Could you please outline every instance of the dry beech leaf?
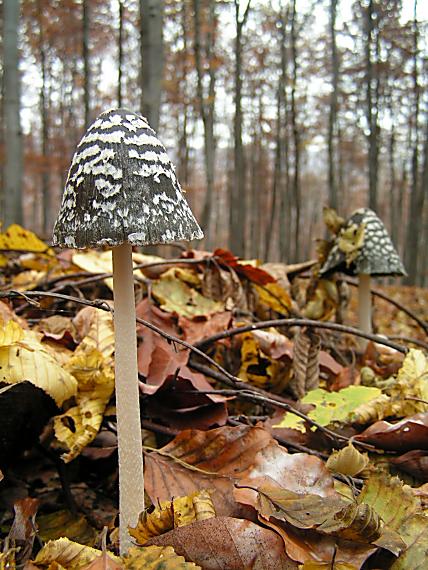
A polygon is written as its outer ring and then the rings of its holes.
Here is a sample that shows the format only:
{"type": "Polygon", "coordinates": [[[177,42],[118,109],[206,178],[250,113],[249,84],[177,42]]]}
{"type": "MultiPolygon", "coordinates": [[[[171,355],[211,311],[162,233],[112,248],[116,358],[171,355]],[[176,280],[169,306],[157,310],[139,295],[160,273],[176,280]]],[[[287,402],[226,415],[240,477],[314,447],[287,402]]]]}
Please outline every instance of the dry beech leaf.
{"type": "Polygon", "coordinates": [[[319,386],[319,356],[321,344],[320,337],[308,329],[300,329],[297,334],[294,345],[293,362],[293,369],[294,375],[290,382],[288,387],[297,399],[301,399],[309,391],[315,389],[319,386]]]}
{"type": "Polygon", "coordinates": [[[378,514],[389,528],[397,531],[400,527],[405,519],[414,514],[418,507],[418,501],[412,491],[411,487],[404,485],[398,477],[391,477],[385,474],[375,473],[370,476],[365,482],[362,490],[358,498],[358,503],[370,505],[378,514]]]}
{"type": "Polygon", "coordinates": [[[381,535],[383,530],[383,521],[373,508],[366,504],[361,504],[351,503],[329,517],[324,523],[317,527],[317,531],[329,534],[334,534],[346,540],[367,543],[375,542],[381,535]]]}
{"type": "Polygon", "coordinates": [[[136,541],[139,545],[143,545],[151,538],[166,533],[174,528],[187,525],[199,520],[204,520],[215,516],[215,511],[210,494],[206,489],[195,493],[188,496],[175,498],[171,501],[162,501],[157,508],[152,506],[141,514],[137,526],[129,529],[130,534],[136,541]]]}
{"type": "Polygon", "coordinates": [[[84,339],[65,367],[76,379],[78,383],[76,398],[76,406],[70,408],[63,414],[55,417],[54,422],[55,435],[59,442],[69,450],[61,456],[65,462],[69,462],[79,455],[84,448],[94,439],[102,423],[104,411],[114,390],[114,372],[111,362],[111,358],[105,358],[101,352],[87,344],[84,339]]]}
{"type": "Polygon", "coordinates": [[[141,570],[145,569],[150,570],[203,570],[193,562],[187,562],[184,557],[176,553],[171,545],[160,546],[152,545],[152,546],[140,548],[135,547],[131,547],[126,555],[123,559],[123,567],[130,570],[141,570]]]}
{"type": "Polygon", "coordinates": [[[277,534],[250,521],[228,517],[216,517],[194,523],[188,526],[177,528],[150,541],[151,544],[172,545],[176,552],[200,565],[205,570],[240,570],[248,568],[257,568],[261,570],[286,570],[297,569],[297,564],[286,556],[281,538],[277,534]]]}
{"type": "Polygon", "coordinates": [[[233,494],[233,482],[253,465],[258,452],[273,442],[269,432],[260,427],[239,426],[237,427],[224,427],[207,431],[191,430],[184,430],[160,451],[171,455],[197,469],[197,471],[189,469],[167,457],[154,453],[147,454],[145,461],[145,488],[153,503],[159,500],[170,500],[175,497],[189,494],[202,489],[209,489],[217,515],[241,516],[247,509],[236,503],[233,494]]]}
{"type": "Polygon", "coordinates": [[[112,558],[111,553],[103,552],[100,556],[94,559],[89,565],[84,567],[82,570],[122,570],[126,567],[122,563],[112,558]]]}
{"type": "Polygon", "coordinates": [[[65,537],[71,541],[78,542],[80,545],[93,546],[95,542],[97,533],[93,527],[88,522],[84,515],[80,514],[74,514],[67,510],[60,510],[55,512],[38,516],[37,521],[38,533],[40,537],[44,542],[51,541],[65,537]]]}
{"type": "Polygon", "coordinates": [[[367,453],[361,453],[350,443],[344,448],[331,454],[326,463],[327,468],[334,472],[353,477],[365,469],[369,463],[369,459],[367,453]]]}
{"type": "Polygon", "coordinates": [[[296,527],[302,529],[309,529],[317,527],[348,504],[339,496],[334,496],[324,497],[314,494],[306,494],[296,493],[287,489],[263,485],[256,488],[259,494],[258,501],[258,509],[261,514],[266,517],[273,517],[286,521],[296,527]]]}
{"type": "Polygon", "coordinates": [[[30,251],[40,253],[44,253],[53,256],[54,254],[53,250],[44,242],[37,237],[34,233],[24,228],[17,224],[13,224],[8,227],[6,231],[0,234],[0,250],[25,251],[30,251]]]}
{"type": "Polygon", "coordinates": [[[0,323],[0,330],[3,330],[3,345],[0,345],[0,380],[8,384],[12,384],[27,380],[43,390],[54,399],[58,406],[62,405],[64,401],[75,395],[77,386],[76,380],[57,362],[54,356],[40,341],[40,335],[32,331],[21,329],[18,324],[10,320],[6,325],[0,323]]]}
{"type": "Polygon", "coordinates": [[[381,449],[400,452],[419,449],[428,450],[428,412],[424,412],[404,419],[395,423],[390,423],[386,421],[380,421],[374,423],[359,435],[355,437],[356,440],[370,443],[381,449]]]}
{"type": "Polygon", "coordinates": [[[424,570],[427,565],[428,524],[428,518],[420,514],[416,514],[404,520],[398,530],[405,543],[407,548],[391,566],[391,570],[424,570]]]}
{"type": "Polygon", "coordinates": [[[398,457],[389,459],[391,463],[397,466],[400,470],[410,474],[419,480],[424,482],[428,481],[428,450],[412,450],[398,457]]]}
{"type": "MultiPolygon", "coordinates": [[[[45,567],[55,563],[67,568],[67,570],[82,570],[102,553],[99,550],[73,542],[67,538],[59,538],[61,539],[47,542],[39,552],[33,562],[38,567],[45,567]]],[[[109,554],[114,561],[120,562],[120,560],[112,554],[109,554]]]]}

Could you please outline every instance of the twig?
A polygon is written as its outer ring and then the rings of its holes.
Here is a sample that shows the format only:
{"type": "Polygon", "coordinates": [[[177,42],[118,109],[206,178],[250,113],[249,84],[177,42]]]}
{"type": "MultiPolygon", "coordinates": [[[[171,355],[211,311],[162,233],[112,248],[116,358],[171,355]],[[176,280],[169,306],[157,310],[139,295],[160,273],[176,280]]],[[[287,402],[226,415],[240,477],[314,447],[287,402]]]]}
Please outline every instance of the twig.
{"type": "Polygon", "coordinates": [[[421,341],[421,340],[408,337],[405,336],[395,335],[392,336],[388,335],[388,338],[392,340],[399,340],[403,342],[414,344],[428,351],[428,343],[421,341]]]}
{"type": "Polygon", "coordinates": [[[331,330],[360,337],[389,347],[401,353],[405,354],[409,351],[406,347],[388,340],[382,336],[367,333],[355,328],[330,322],[326,322],[307,319],[296,319],[277,319],[264,321],[230,329],[220,332],[195,343],[196,348],[204,348],[213,343],[219,340],[227,338],[250,331],[274,327],[310,327],[331,330]]]}
{"type": "MultiPolygon", "coordinates": [[[[230,385],[238,387],[243,383],[240,380],[230,373],[210,357],[198,348],[185,341],[167,333],[155,325],[143,319],[137,317],[135,321],[152,330],[169,341],[183,346],[198,355],[220,371],[230,381],[230,385]]],[[[27,299],[29,297],[41,297],[54,298],[87,306],[91,306],[95,308],[111,312],[113,315],[113,310],[106,301],[98,300],[91,301],[83,298],[79,298],[59,293],[46,292],[42,291],[30,291],[23,293],[19,291],[12,290],[7,292],[0,292],[0,298],[10,298],[22,296],[27,299]]]]}

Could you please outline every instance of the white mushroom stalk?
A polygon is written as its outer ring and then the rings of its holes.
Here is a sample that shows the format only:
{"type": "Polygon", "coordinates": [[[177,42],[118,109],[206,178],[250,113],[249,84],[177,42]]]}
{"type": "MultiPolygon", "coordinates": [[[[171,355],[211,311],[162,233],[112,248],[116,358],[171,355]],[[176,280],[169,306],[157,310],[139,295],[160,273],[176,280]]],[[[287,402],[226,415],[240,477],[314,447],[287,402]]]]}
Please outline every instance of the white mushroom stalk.
{"type": "Polygon", "coordinates": [[[370,286],[371,278],[369,274],[360,273],[358,276],[358,312],[359,328],[366,333],[372,333],[372,322],[371,299],[371,290],[370,286]]]}
{"type": "Polygon", "coordinates": [[[140,417],[137,359],[137,344],[135,327],[131,324],[136,322],[136,316],[134,296],[134,285],[132,255],[132,247],[127,242],[113,248],[114,320],[115,348],[115,385],[119,470],[121,479],[120,484],[119,506],[120,528],[119,536],[121,552],[126,552],[131,545],[128,527],[137,525],[139,515],[144,509],[144,490],[143,459],[140,417]]]}
{"type": "Polygon", "coordinates": [[[113,248],[114,325],[115,331],[115,378],[119,464],[120,540],[120,553],[125,554],[131,544],[128,527],[135,526],[144,507],[144,488],[137,357],[136,323],[132,263],[132,245],[171,243],[182,240],[202,239],[203,234],[182,194],[173,166],[164,147],[143,117],[124,109],[114,109],[101,114],[90,127],[80,142],[73,157],[53,235],[53,244],[62,247],[83,248],[108,246],[113,248]]]}

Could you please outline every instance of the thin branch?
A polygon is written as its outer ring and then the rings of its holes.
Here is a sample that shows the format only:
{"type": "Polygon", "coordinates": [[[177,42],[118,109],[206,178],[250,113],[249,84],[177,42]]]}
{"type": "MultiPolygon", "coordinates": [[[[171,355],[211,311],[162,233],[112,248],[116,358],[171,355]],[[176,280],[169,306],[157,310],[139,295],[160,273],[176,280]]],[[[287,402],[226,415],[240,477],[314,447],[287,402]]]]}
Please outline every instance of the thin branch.
{"type": "Polygon", "coordinates": [[[301,319],[296,318],[292,319],[277,319],[264,321],[230,329],[218,333],[195,343],[194,347],[203,349],[219,340],[232,337],[246,332],[273,327],[310,327],[331,330],[360,337],[391,348],[403,354],[407,354],[408,350],[406,347],[388,340],[383,336],[367,333],[355,328],[330,322],[326,322],[307,319],[301,319]]]}

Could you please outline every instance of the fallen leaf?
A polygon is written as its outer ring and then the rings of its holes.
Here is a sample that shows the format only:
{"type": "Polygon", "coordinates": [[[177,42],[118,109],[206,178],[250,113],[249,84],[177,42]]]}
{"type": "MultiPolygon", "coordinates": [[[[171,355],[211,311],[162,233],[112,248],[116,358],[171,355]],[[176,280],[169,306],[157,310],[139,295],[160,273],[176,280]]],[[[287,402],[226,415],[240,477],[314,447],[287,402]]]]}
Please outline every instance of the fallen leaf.
{"type": "Polygon", "coordinates": [[[259,568],[264,570],[297,569],[297,564],[288,558],[284,552],[282,540],[277,534],[250,521],[228,517],[215,517],[207,520],[196,522],[188,526],[178,528],[150,541],[151,544],[172,545],[176,552],[198,564],[206,570],[241,570],[245,568],[259,568]]]}
{"type": "Polygon", "coordinates": [[[198,566],[193,562],[187,562],[185,558],[176,553],[171,545],[159,546],[153,545],[141,548],[131,547],[126,555],[123,559],[124,567],[130,570],[144,569],[157,570],[203,570],[198,566]]]}

